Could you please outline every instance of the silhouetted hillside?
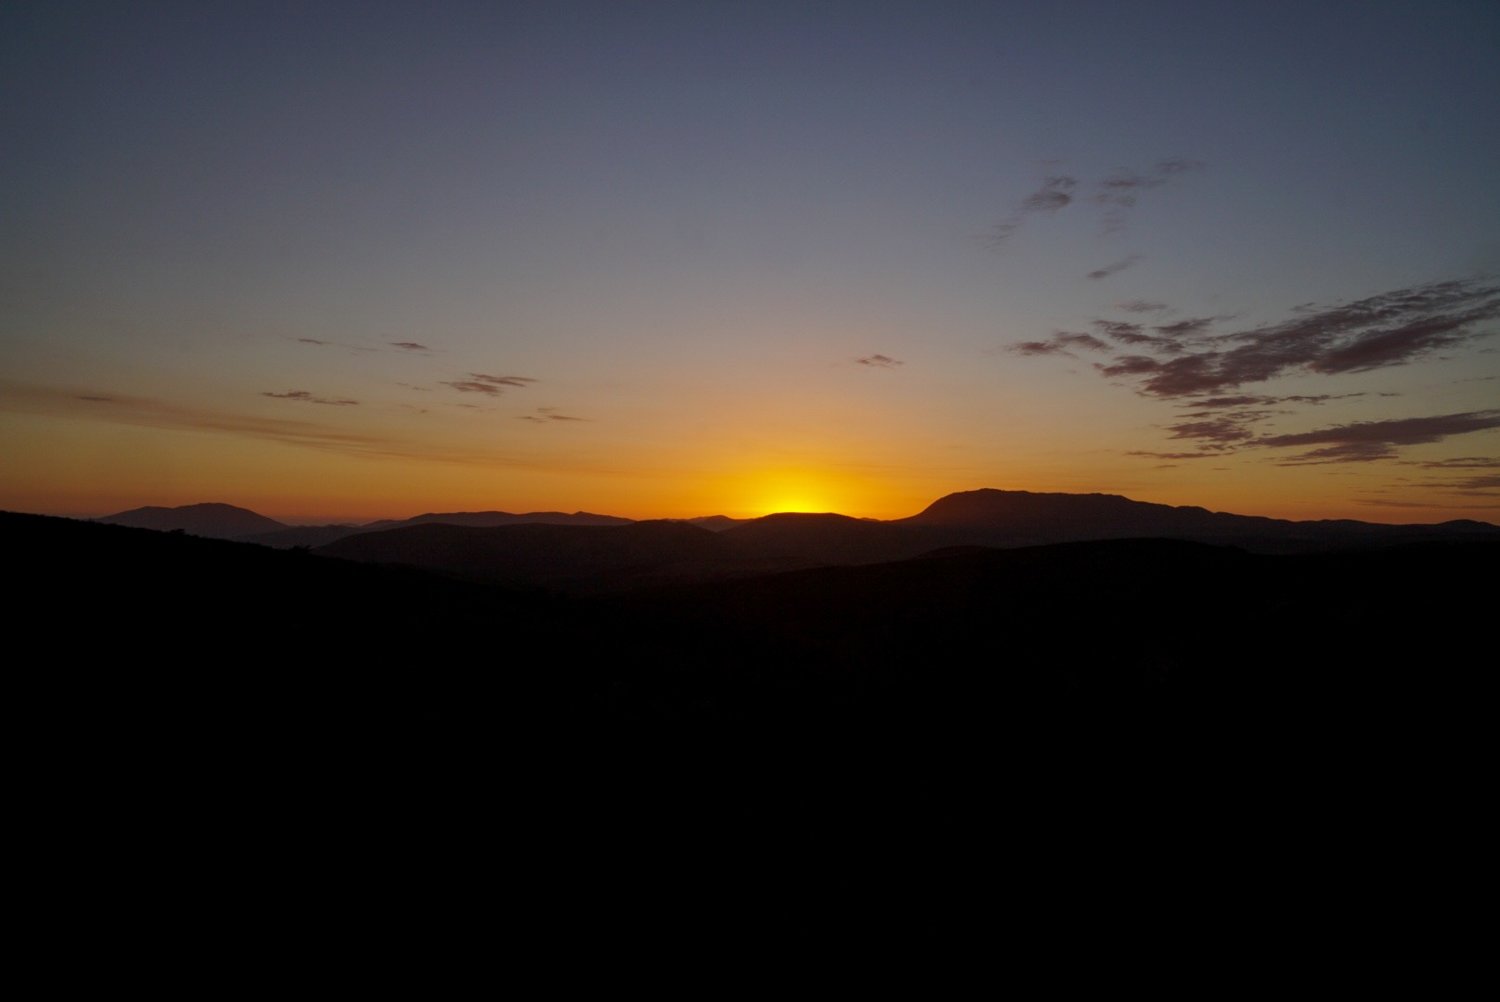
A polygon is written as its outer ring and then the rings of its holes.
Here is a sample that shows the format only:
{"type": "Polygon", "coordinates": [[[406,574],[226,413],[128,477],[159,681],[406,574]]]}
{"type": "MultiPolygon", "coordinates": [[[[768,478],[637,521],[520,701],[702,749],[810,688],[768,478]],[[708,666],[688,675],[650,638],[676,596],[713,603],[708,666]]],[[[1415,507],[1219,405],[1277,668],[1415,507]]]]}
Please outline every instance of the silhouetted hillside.
{"type": "Polygon", "coordinates": [[[285,524],[243,508],[221,503],[203,503],[170,508],[162,507],[144,507],[101,517],[97,521],[112,524],[163,531],[182,531],[203,537],[229,539],[254,533],[265,533],[286,529],[285,524]]]}
{"type": "Polygon", "coordinates": [[[364,531],[377,531],[405,526],[436,523],[472,527],[487,527],[531,523],[569,525],[628,525],[634,520],[579,511],[573,513],[551,512],[535,512],[516,514],[500,511],[479,512],[428,513],[401,520],[384,520],[368,523],[360,528],[364,531]]]}
{"type": "Polygon", "coordinates": [[[479,580],[523,586],[591,591],[715,575],[725,559],[720,535],[682,522],[648,521],[605,526],[532,523],[479,527],[432,523],[351,535],[318,549],[319,554],[371,563],[410,565],[479,580]]]}
{"type": "Polygon", "coordinates": [[[439,524],[472,527],[486,527],[521,524],[600,525],[629,525],[633,520],[589,513],[534,512],[519,514],[497,511],[477,512],[429,513],[402,520],[382,520],[362,525],[303,526],[239,537],[245,541],[281,548],[298,546],[320,547],[350,535],[416,525],[439,524]]]}
{"type": "Polygon", "coordinates": [[[238,537],[238,541],[279,548],[305,547],[310,548],[322,546],[342,538],[365,530],[360,526],[344,524],[310,526],[294,526],[270,532],[253,533],[238,537]]]}
{"type": "Polygon", "coordinates": [[[1387,525],[1347,520],[1301,522],[1215,512],[1194,506],[1178,507],[1135,501],[1120,496],[1100,494],[1083,495],[983,489],[946,495],[916,515],[889,524],[940,530],[953,545],[971,544],[997,546],[1033,545],[1093,539],[1134,538],[1172,538],[1241,546],[1265,552],[1293,552],[1378,543],[1465,538],[1500,538],[1500,527],[1475,522],[1457,521],[1433,525],[1387,525]]]}
{"type": "Polygon", "coordinates": [[[587,593],[631,590],[654,582],[705,581],[823,566],[853,566],[903,560],[954,547],[1017,547],[1090,540],[1153,538],[1236,546],[1256,552],[1291,553],[1410,542],[1500,538],[1500,529],[1480,523],[1454,522],[1440,525],[1390,526],[1356,522],[1292,522],[1143,503],[1108,495],[1056,495],[984,490],[947,496],[913,518],[885,522],[833,514],[777,514],[746,521],[712,534],[681,520],[610,525],[541,525],[521,533],[519,524],[480,528],[428,523],[420,534],[399,529],[348,535],[320,551],[348,559],[416,566],[494,582],[587,593]]]}
{"type": "Polygon", "coordinates": [[[746,519],[737,519],[722,515],[696,517],[683,520],[690,524],[715,531],[722,531],[744,523],[746,519]]]}
{"type": "MultiPolygon", "coordinates": [[[[995,896],[1037,882],[1043,902],[1119,873],[1139,874],[1156,894],[1163,867],[1257,883],[1299,858],[1348,860],[1352,877],[1342,894],[1368,880],[1368,828],[1400,806],[1430,818],[1432,804],[1478,803],[1492,672],[1486,659],[1499,545],[1460,541],[1277,557],[1172,540],[1103,541],[1010,550],[959,548],[905,561],[680,584],[660,583],[728,548],[724,535],[666,521],[619,526],[412,526],[335,543],[469,554],[489,573],[493,540],[560,580],[604,565],[649,585],[609,598],[563,598],[306,553],[86,522],[0,513],[0,539],[19,588],[7,609],[22,641],[12,670],[25,771],[78,821],[48,829],[86,865],[99,854],[126,861],[90,874],[110,888],[138,870],[154,883],[164,860],[244,896],[296,900],[308,883],[355,903],[385,898],[371,876],[399,846],[423,844],[422,879],[471,880],[476,859],[495,859],[508,898],[543,942],[559,927],[586,941],[873,943],[987,940],[995,896]]],[[[812,525],[857,541],[869,526],[820,517],[772,520],[758,530],[782,543],[812,525]]]]}
{"type": "Polygon", "coordinates": [[[780,570],[824,565],[873,563],[907,558],[933,549],[936,541],[919,532],[906,531],[890,523],[852,518],[845,515],[785,513],[765,516],[724,531],[723,536],[731,552],[746,565],[771,570],[780,570]]]}
{"type": "MultiPolygon", "coordinates": [[[[569,544],[572,550],[599,553],[593,569],[576,551],[555,574],[534,553],[532,537],[512,537],[520,553],[504,555],[505,544],[492,541],[483,550],[498,564],[491,574],[479,560],[446,543],[442,534],[431,536],[435,552],[421,556],[408,541],[400,545],[400,556],[378,555],[375,544],[354,546],[342,553],[352,558],[399,562],[499,580],[596,590],[636,584],[635,564],[649,580],[656,565],[669,577],[698,574],[710,578],[824,565],[854,565],[896,560],[954,546],[1014,547],[1096,539],[1169,538],[1236,546],[1259,552],[1306,552],[1385,543],[1500,538],[1500,527],[1468,520],[1429,525],[1387,525],[1349,520],[1291,521],[1140,502],[1113,495],[1082,495],[984,489],[947,495],[914,516],[885,522],[830,514],[783,513],[743,521],[720,516],[670,521],[723,533],[729,545],[688,559],[670,547],[654,557],[641,551],[647,536],[622,542],[569,544]]],[[[634,520],[585,512],[473,512],[429,513],[402,520],[383,520],[363,525],[289,526],[229,505],[204,504],[173,508],[141,508],[99,520],[162,530],[180,529],[199,535],[248,541],[279,548],[322,547],[349,536],[419,525],[448,525],[470,528],[539,524],[577,527],[626,527],[634,520]]]]}

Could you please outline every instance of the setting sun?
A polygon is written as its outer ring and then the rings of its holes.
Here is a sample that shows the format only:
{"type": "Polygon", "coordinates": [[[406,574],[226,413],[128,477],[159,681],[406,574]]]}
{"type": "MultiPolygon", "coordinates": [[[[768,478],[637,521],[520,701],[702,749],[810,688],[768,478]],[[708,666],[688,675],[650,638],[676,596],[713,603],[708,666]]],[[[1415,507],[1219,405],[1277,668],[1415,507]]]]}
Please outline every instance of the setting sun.
{"type": "Polygon", "coordinates": [[[836,510],[830,499],[830,492],[823,486],[804,478],[787,476],[783,477],[769,477],[760,485],[755,493],[753,506],[759,515],[786,512],[822,512],[836,510]]]}

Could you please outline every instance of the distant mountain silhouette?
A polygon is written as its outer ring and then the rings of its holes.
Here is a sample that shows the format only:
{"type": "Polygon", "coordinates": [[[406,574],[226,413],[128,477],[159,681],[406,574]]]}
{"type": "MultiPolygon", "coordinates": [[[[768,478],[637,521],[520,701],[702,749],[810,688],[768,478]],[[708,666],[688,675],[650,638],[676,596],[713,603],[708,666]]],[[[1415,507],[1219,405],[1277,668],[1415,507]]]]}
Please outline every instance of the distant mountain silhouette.
{"type": "Polygon", "coordinates": [[[500,511],[475,512],[428,513],[401,520],[381,520],[361,526],[361,531],[372,531],[414,525],[433,523],[477,527],[488,527],[517,524],[612,525],[626,525],[635,520],[580,511],[571,514],[552,511],[516,514],[500,511]]]}
{"type": "Polygon", "coordinates": [[[285,524],[246,509],[222,503],[201,503],[170,508],[150,506],[122,512],[100,518],[95,521],[125,526],[163,531],[179,530],[193,535],[213,538],[232,539],[255,533],[266,533],[288,528],[285,524]]]}
{"type": "Polygon", "coordinates": [[[469,527],[488,527],[522,524],[559,524],[563,525],[616,526],[629,525],[634,520],[585,512],[566,513],[558,512],[536,512],[517,514],[499,511],[475,512],[428,513],[402,520],[383,520],[361,525],[338,525],[295,527],[278,531],[240,537],[243,541],[281,548],[301,546],[318,547],[355,534],[419,525],[440,524],[469,527]]]}
{"type": "Polygon", "coordinates": [[[714,532],[681,520],[609,524],[545,524],[555,513],[508,517],[503,513],[474,513],[474,521],[503,516],[519,520],[511,525],[452,525],[435,516],[413,525],[348,534],[318,550],[327,555],[366,562],[410,565],[480,580],[581,592],[618,592],[656,583],[716,580],[826,566],[850,566],[891,562],[956,548],[1010,548],[1096,540],[1150,538],[1235,546],[1257,553],[1293,553],[1408,542],[1500,538],[1500,528],[1475,522],[1396,526],[1348,521],[1296,522],[1139,502],[1115,495],[1080,495],[981,490],[948,495],[911,518],[885,522],[833,514],[780,513],[749,520],[714,532]]]}
{"type": "Polygon", "coordinates": [[[1296,521],[1214,512],[1195,506],[1173,506],[1135,501],[1119,495],[1048,493],[983,489],[946,495],[918,514],[888,524],[936,531],[954,545],[1018,546],[1098,539],[1137,538],[1167,538],[1236,545],[1264,552],[1291,552],[1349,545],[1463,538],[1500,538],[1500,526],[1461,520],[1429,525],[1390,525],[1349,520],[1296,521]]]}
{"type": "Polygon", "coordinates": [[[722,531],[744,523],[747,519],[737,519],[722,515],[696,517],[682,520],[690,524],[714,531],[722,531]]]}
{"type": "Polygon", "coordinates": [[[442,531],[348,544],[328,553],[369,562],[402,563],[512,584],[604,591],[634,587],[643,582],[732,577],[820,566],[857,565],[905,559],[947,548],[977,546],[1007,548],[1104,539],[1163,538],[1232,546],[1263,553],[1291,553],[1404,542],[1500,538],[1500,526],[1461,520],[1429,525],[1390,525],[1349,520],[1294,521],[1135,501],[1119,495],[1048,493],[983,489],[949,494],[911,517],[882,522],[834,514],[781,513],[744,521],[718,516],[647,523],[582,511],[513,513],[501,511],[433,513],[360,525],[290,526],[225,503],[138,509],[99,519],[111,523],[251,542],[278,548],[324,548],[346,539],[423,526],[475,530],[542,525],[575,530],[623,529],[653,523],[657,528],[621,535],[545,531],[531,534],[459,535],[442,531]],[[671,525],[722,536],[721,545],[661,527],[671,525]]]}
{"type": "MultiPolygon", "coordinates": [[[[585,512],[535,512],[516,514],[501,511],[428,513],[400,520],[387,519],[365,524],[336,524],[305,526],[291,526],[246,509],[219,503],[205,503],[175,507],[144,507],[99,518],[94,521],[162,531],[182,531],[209,538],[231,539],[279,548],[323,546],[350,535],[421,524],[442,524],[484,527],[518,524],[545,524],[607,526],[632,525],[632,519],[585,512]]],[[[738,523],[723,516],[713,516],[708,520],[723,519],[725,524],[713,524],[708,527],[718,529],[738,523]]]]}

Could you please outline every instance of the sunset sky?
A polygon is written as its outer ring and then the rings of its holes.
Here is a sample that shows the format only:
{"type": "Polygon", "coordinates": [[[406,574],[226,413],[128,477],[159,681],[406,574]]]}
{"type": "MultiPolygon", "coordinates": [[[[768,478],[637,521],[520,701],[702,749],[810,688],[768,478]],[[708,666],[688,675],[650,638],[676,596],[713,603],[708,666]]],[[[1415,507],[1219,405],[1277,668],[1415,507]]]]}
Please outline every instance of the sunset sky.
{"type": "Polygon", "coordinates": [[[942,494],[981,487],[1122,494],[1142,500],[1293,518],[1500,522],[1500,4],[1492,2],[1206,3],[554,3],[4,3],[0,27],[0,509],[93,516],[142,505],[226,501],[292,521],[363,520],[429,511],[579,509],[639,518],[816,510],[885,518],[911,515],[942,494]]]}

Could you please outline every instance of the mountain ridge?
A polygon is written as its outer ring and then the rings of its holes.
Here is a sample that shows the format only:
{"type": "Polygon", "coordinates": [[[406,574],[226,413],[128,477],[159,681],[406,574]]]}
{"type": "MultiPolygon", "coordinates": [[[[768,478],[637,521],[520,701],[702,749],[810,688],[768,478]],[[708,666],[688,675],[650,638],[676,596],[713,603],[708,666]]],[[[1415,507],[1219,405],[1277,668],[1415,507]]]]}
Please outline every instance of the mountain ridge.
{"type": "Polygon", "coordinates": [[[1303,553],[1407,543],[1500,539],[1500,528],[1480,523],[1429,525],[1384,525],[1346,520],[1330,523],[1298,522],[1133,501],[1117,495],[1051,495],[987,490],[948,495],[911,518],[883,522],[831,513],[776,513],[714,532],[682,522],[640,522],[619,526],[542,525],[458,526],[426,522],[418,535],[412,526],[350,535],[316,552],[362,562],[413,566],[511,585],[585,592],[618,592],[652,584],[704,582],[830,566],[860,566],[907,560],[954,548],[1011,549],[1069,543],[1131,539],[1173,540],[1266,554],[1303,553]],[[639,530],[649,524],[681,526],[677,534],[648,537],[639,530]]]}
{"type": "Polygon", "coordinates": [[[286,524],[248,509],[220,502],[207,502],[175,507],[146,506],[103,516],[93,521],[160,531],[182,531],[209,538],[233,539],[254,533],[274,532],[290,528],[286,524]]]}
{"type": "Polygon", "coordinates": [[[1299,521],[1132,500],[1122,495],[1029,492],[984,488],[947,494],[910,517],[887,520],[865,519],[834,513],[775,513],[744,521],[716,515],[691,519],[636,520],[588,512],[430,512],[400,520],[381,520],[361,525],[289,526],[246,509],[219,503],[131,510],[97,520],[248,542],[279,548],[305,547],[352,559],[386,563],[408,563],[484,576],[474,559],[455,548],[455,529],[476,530],[460,538],[491,556],[497,566],[529,568],[519,582],[564,581],[575,586],[591,577],[724,576],[830,565],[854,565],[906,559],[950,547],[1009,548],[1098,539],[1151,538],[1177,539],[1275,553],[1451,538],[1500,538],[1500,527],[1464,518],[1440,523],[1392,524],[1346,519],[1299,521]],[[628,534],[618,539],[566,530],[619,530],[650,523],[680,526],[720,538],[716,545],[690,535],[628,534]],[[549,570],[544,550],[548,547],[569,549],[574,555],[549,570]],[[388,533],[420,526],[437,528],[424,534],[382,538],[388,533]],[[520,534],[483,535],[524,526],[554,527],[520,534]],[[642,539],[657,539],[664,548],[658,555],[646,553],[642,539]],[[413,549],[418,538],[434,552],[422,554],[413,549]],[[447,553],[448,566],[435,559],[434,553],[447,553]],[[501,554],[506,545],[519,548],[512,555],[501,554]],[[582,554],[593,554],[593,568],[582,554]]]}

